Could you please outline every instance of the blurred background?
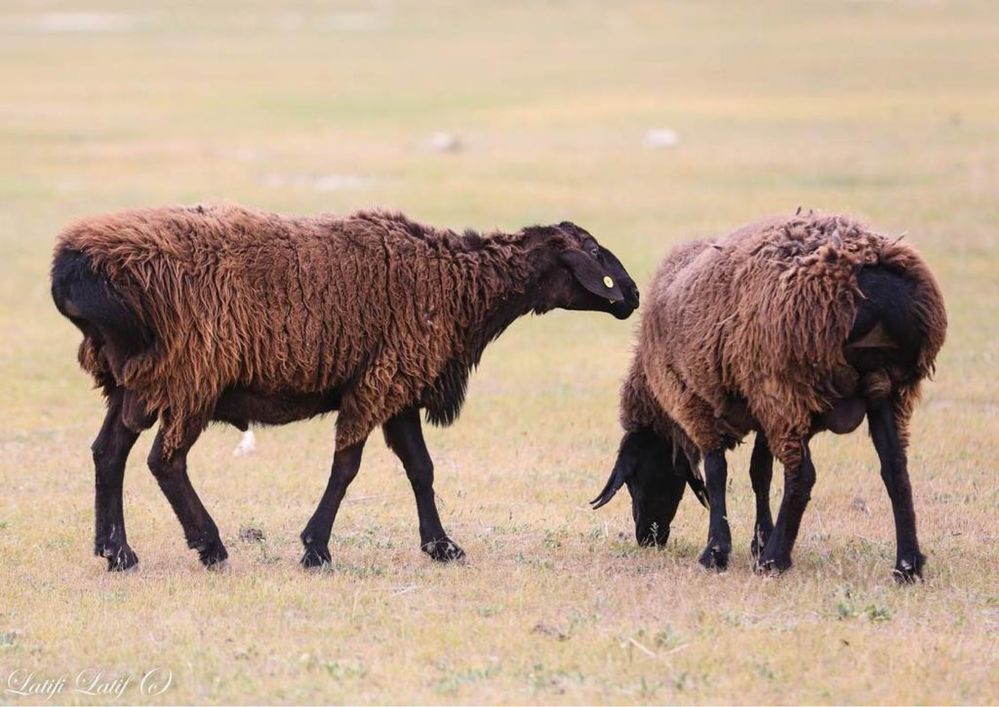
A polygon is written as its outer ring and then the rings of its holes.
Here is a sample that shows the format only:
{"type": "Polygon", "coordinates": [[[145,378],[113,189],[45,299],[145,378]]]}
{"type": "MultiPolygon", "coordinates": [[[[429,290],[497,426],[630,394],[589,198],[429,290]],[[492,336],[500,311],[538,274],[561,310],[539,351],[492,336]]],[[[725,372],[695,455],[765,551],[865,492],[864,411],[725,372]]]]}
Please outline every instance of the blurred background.
{"type": "Polygon", "coordinates": [[[788,2],[152,2],[5,0],[0,4],[0,466],[0,678],[19,666],[57,673],[96,663],[122,675],[166,660],[178,682],[162,699],[186,701],[839,701],[994,702],[996,698],[996,460],[999,456],[999,316],[999,19],[995,2],[902,1],[788,2]],[[332,446],[330,419],[259,432],[257,453],[234,460],[237,431],[213,428],[192,452],[192,477],[234,555],[227,577],[202,573],[143,462],[152,434],[141,439],[130,461],[125,499],[130,538],[144,564],[133,577],[106,577],[92,552],[92,472],[88,447],[100,424],[103,405],[74,360],[79,335],[50,304],[47,272],[54,237],[72,218],[113,209],[220,199],[300,215],[384,205],[431,224],[486,230],[572,219],[617,254],[642,286],[670,245],[799,207],[855,213],[886,234],[907,234],[941,280],[950,315],[949,339],[915,422],[911,470],[923,543],[930,555],[928,586],[899,594],[889,584],[894,545],[889,507],[865,433],[816,442],[819,479],[790,576],[764,583],[749,573],[750,492],[742,449],[730,473],[736,556],[727,576],[709,576],[695,567],[707,515],[688,497],[665,552],[637,552],[624,498],[595,515],[584,506],[606,480],[618,442],[617,391],[638,320],[562,312],[518,322],[486,355],[455,428],[428,432],[445,526],[472,557],[467,568],[434,568],[418,553],[415,508],[399,464],[374,440],[334,530],[334,570],[316,578],[299,572],[297,535],[323,490],[332,446]],[[245,526],[264,530],[263,543],[240,541],[245,526]]]}

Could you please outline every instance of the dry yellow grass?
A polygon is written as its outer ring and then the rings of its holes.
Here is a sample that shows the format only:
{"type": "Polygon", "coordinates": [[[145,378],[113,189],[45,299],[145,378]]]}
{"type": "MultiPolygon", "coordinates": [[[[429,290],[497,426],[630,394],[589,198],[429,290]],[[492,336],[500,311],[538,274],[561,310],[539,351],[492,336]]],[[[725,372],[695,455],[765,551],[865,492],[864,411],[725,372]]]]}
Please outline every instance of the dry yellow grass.
{"type": "Polygon", "coordinates": [[[205,702],[995,703],[999,699],[996,462],[999,457],[999,242],[999,28],[992,3],[536,3],[362,3],[332,7],[316,3],[90,4],[11,2],[0,8],[0,488],[0,704],[44,702],[4,691],[13,670],[71,681],[55,701],[110,703],[112,698],[71,692],[78,672],[97,669],[109,680],[162,666],[174,676],[164,695],[144,696],[133,681],[120,701],[205,702]],[[386,204],[429,222],[486,228],[573,218],[618,253],[641,283],[670,243],[801,205],[859,213],[884,230],[908,233],[940,276],[952,320],[948,341],[915,422],[911,463],[921,541],[929,556],[926,584],[901,590],[890,583],[894,529],[873,451],[863,433],[815,442],[818,481],[790,574],[774,580],[752,576],[748,554],[752,508],[745,448],[732,459],[730,505],[736,549],[730,572],[710,575],[696,565],[708,518],[688,497],[664,551],[638,551],[624,499],[595,514],[585,504],[604,482],[618,442],[617,391],[635,325],[595,314],[559,313],[519,323],[488,351],[456,427],[428,433],[445,525],[471,556],[464,566],[434,566],[417,549],[415,505],[399,465],[375,437],[334,529],[332,572],[302,573],[297,536],[325,485],[332,442],[330,419],[262,431],[256,455],[234,460],[235,430],[211,429],[191,453],[192,477],[231,551],[230,569],[219,575],[202,570],[144,464],[152,435],[141,438],[128,467],[125,498],[129,537],[143,563],[135,574],[109,575],[92,555],[92,475],[88,447],[101,421],[101,402],[75,364],[76,333],[51,307],[46,274],[52,237],[73,216],[124,206],[194,201],[222,197],[286,212],[314,212],[386,204]],[[455,154],[428,154],[419,144],[440,128],[458,133],[467,149],[455,154]],[[645,150],[641,136],[652,126],[676,129],[682,142],[670,150],[645,150]],[[316,191],[308,180],[326,175],[362,177],[344,190],[316,191]],[[239,541],[241,525],[265,530],[263,544],[239,541]]]}

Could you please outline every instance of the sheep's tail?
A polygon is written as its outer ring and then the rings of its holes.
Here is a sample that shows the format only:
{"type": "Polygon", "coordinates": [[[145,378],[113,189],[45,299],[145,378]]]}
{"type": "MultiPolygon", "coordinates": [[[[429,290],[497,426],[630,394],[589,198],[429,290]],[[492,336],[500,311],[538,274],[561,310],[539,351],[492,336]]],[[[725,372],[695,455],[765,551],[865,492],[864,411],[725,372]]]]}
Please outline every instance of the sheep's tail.
{"type": "Polygon", "coordinates": [[[926,263],[918,253],[899,238],[885,244],[882,249],[879,264],[902,275],[913,284],[913,292],[910,301],[906,302],[906,316],[914,330],[921,336],[916,373],[921,379],[931,377],[934,371],[935,359],[945,340],[947,325],[947,317],[942,294],[938,282],[926,263]]]}
{"type": "Polygon", "coordinates": [[[880,264],[898,272],[914,284],[910,300],[904,303],[904,314],[910,329],[917,333],[919,339],[918,352],[911,378],[907,385],[900,386],[895,404],[895,415],[903,448],[909,447],[909,421],[920,396],[921,383],[934,374],[937,355],[945,342],[947,326],[947,315],[940,286],[925,260],[908,244],[898,239],[885,244],[881,253],[880,264]]]}

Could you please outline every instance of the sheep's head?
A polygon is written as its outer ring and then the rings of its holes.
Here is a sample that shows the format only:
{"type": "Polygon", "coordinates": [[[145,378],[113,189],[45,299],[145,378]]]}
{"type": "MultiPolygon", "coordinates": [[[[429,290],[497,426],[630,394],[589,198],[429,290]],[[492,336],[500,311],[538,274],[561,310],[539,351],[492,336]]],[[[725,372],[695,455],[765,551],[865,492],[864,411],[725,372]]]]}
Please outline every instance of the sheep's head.
{"type": "Polygon", "coordinates": [[[663,546],[668,539],[671,524],[688,483],[692,485],[703,503],[707,500],[703,490],[691,473],[686,459],[681,452],[675,452],[671,441],[658,435],[650,429],[644,428],[637,431],[627,433],[622,441],[616,464],[603,490],[591,503],[596,510],[609,502],[623,485],[627,485],[632,501],[632,511],[638,544],[645,546],[663,546]]]}
{"type": "Polygon", "coordinates": [[[538,309],[542,311],[557,308],[572,310],[605,311],[620,319],[628,318],[639,306],[639,291],[634,281],[614,254],[600,245],[590,233],[570,222],[563,222],[557,225],[525,229],[525,233],[537,246],[534,257],[540,260],[542,275],[539,284],[542,290],[538,309]]]}

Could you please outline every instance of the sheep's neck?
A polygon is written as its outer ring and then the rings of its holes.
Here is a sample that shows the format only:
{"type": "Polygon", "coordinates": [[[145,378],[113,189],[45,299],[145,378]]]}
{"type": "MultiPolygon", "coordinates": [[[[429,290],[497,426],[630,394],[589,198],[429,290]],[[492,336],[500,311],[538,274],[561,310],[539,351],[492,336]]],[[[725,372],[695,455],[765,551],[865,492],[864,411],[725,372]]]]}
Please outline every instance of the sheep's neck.
{"type": "Polygon", "coordinates": [[[495,285],[484,299],[482,289],[473,290],[474,280],[468,280],[469,290],[463,294],[466,311],[472,314],[457,333],[456,342],[460,342],[462,347],[446,364],[434,383],[424,391],[422,402],[432,423],[442,425],[448,425],[457,418],[463,405],[469,373],[479,362],[486,346],[502,334],[513,321],[531,311],[547,311],[548,307],[541,305],[537,291],[542,269],[527,253],[518,253],[517,257],[479,262],[480,273],[495,285]]]}
{"type": "Polygon", "coordinates": [[[531,311],[547,311],[538,303],[537,286],[543,268],[527,253],[519,252],[505,258],[485,257],[478,263],[479,269],[475,276],[465,280],[461,300],[467,317],[456,332],[455,342],[459,347],[434,381],[424,392],[421,401],[431,422],[438,425],[449,425],[457,419],[464,404],[469,372],[478,364],[487,345],[501,334],[518,318],[531,311]],[[481,283],[483,277],[491,284],[484,293],[481,283]]]}
{"type": "Polygon", "coordinates": [[[476,317],[469,321],[469,329],[466,333],[466,341],[472,342],[470,362],[472,366],[477,365],[485,346],[500,336],[516,319],[531,312],[541,313],[550,309],[543,301],[538,286],[542,273],[539,260],[532,251],[525,250],[514,257],[506,257],[499,261],[491,260],[482,264],[482,270],[487,272],[491,281],[497,284],[476,317]]]}

